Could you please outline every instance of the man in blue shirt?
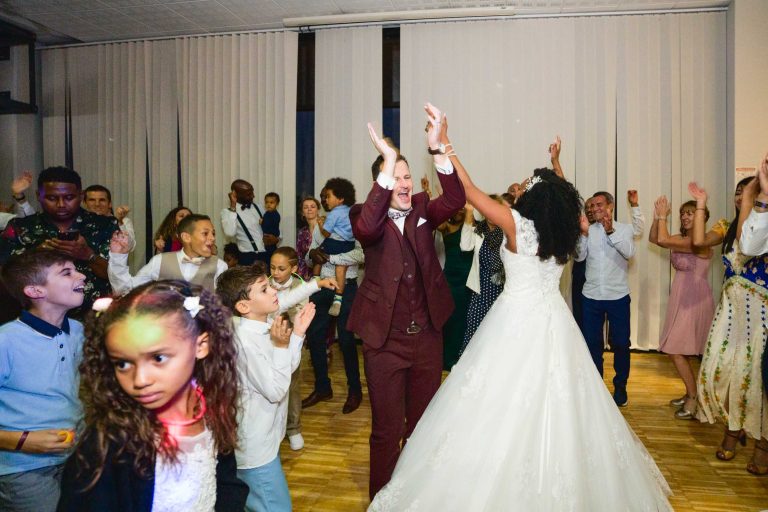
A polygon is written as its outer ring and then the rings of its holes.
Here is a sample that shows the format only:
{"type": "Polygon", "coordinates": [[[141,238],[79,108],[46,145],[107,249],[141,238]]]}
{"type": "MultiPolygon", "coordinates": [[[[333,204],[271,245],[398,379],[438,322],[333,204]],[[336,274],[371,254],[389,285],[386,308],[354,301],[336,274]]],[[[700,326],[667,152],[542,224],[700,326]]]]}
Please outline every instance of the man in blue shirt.
{"type": "Polygon", "coordinates": [[[77,271],[71,259],[58,251],[39,249],[11,257],[2,269],[2,278],[7,290],[23,305],[24,310],[18,319],[0,326],[0,510],[7,512],[55,512],[59,496],[63,465],[75,443],[75,427],[82,414],[78,394],[78,367],[82,358],[83,328],[81,323],[67,318],[67,311],[80,306],[84,299],[85,276],[77,271]]]}
{"type": "Polygon", "coordinates": [[[630,301],[628,279],[628,263],[635,253],[633,225],[613,221],[614,203],[613,196],[607,192],[595,192],[591,201],[594,224],[582,227],[582,235],[577,248],[576,262],[586,260],[585,283],[583,289],[583,333],[594,362],[601,376],[603,375],[603,327],[606,317],[610,325],[614,355],[614,400],[621,408],[628,404],[626,388],[630,367],[630,301]]]}

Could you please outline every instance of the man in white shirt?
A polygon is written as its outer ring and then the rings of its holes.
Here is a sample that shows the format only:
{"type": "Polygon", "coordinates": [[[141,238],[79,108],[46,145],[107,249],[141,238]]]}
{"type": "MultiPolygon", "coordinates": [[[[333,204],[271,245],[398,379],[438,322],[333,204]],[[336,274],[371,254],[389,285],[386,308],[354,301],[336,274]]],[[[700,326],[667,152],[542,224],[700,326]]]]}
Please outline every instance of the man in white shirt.
{"type": "Polygon", "coordinates": [[[620,408],[628,404],[626,388],[630,367],[630,301],[628,279],[628,263],[635,253],[633,225],[613,221],[614,205],[613,195],[602,190],[592,196],[591,206],[595,222],[590,225],[585,222],[582,226],[582,235],[578,245],[576,261],[586,261],[586,279],[583,289],[583,328],[585,339],[598,371],[603,375],[603,327],[605,319],[609,320],[614,354],[614,400],[620,408]]]}
{"type": "Polygon", "coordinates": [[[84,197],[83,204],[85,209],[93,213],[104,216],[110,217],[114,216],[118,223],[120,230],[126,234],[129,241],[130,251],[134,250],[136,243],[135,231],[131,219],[127,217],[131,209],[127,206],[119,206],[113,213],[111,191],[107,188],[101,185],[96,184],[88,187],[84,190],[84,197]]]}
{"type": "Polygon", "coordinates": [[[223,232],[227,237],[235,238],[240,253],[239,264],[248,265],[260,260],[269,266],[268,258],[265,245],[275,245],[279,243],[279,238],[273,235],[264,235],[261,226],[264,208],[254,203],[254,187],[248,182],[238,178],[231,183],[231,190],[228,195],[229,207],[222,210],[220,215],[223,232]]]}
{"type": "Polygon", "coordinates": [[[212,254],[215,243],[215,230],[209,216],[197,214],[191,214],[180,221],[177,231],[183,250],[157,254],[134,276],[130,275],[128,264],[129,240],[123,232],[115,234],[110,244],[110,255],[108,269],[109,280],[115,294],[122,295],[134,288],[148,282],[166,279],[178,279],[202,286],[214,293],[216,279],[228,268],[227,264],[212,254]]]}

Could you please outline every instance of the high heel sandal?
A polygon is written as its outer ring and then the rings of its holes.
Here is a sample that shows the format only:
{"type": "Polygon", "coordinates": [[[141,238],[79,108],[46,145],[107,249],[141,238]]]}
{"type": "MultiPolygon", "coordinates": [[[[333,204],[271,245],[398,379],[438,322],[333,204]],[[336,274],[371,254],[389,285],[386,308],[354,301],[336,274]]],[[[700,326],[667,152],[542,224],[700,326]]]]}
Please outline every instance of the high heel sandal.
{"type": "Polygon", "coordinates": [[[675,418],[682,420],[689,420],[693,419],[697,409],[697,397],[690,397],[686,396],[684,402],[682,406],[675,414],[675,418]]]}
{"type": "MultiPolygon", "coordinates": [[[[722,442],[720,446],[716,452],[716,457],[720,460],[724,461],[728,461],[732,460],[735,456],[735,445],[733,450],[728,450],[724,448],[722,442]]],[[[731,433],[731,431],[726,430],[725,436],[733,439],[737,439],[739,444],[746,447],[746,433],[742,430],[738,431],[735,435],[731,433]]]]}
{"type": "MultiPolygon", "coordinates": [[[[747,471],[752,474],[758,476],[763,476],[768,475],[768,465],[761,465],[757,464],[754,460],[754,454],[752,458],[748,463],[746,467],[747,471]]],[[[768,448],[765,444],[761,445],[760,441],[756,441],[755,446],[755,450],[760,450],[768,454],[768,448]]]]}
{"type": "Polygon", "coordinates": [[[675,399],[669,401],[669,405],[673,407],[678,407],[678,408],[683,406],[687,397],[687,394],[679,398],[675,399]]]}

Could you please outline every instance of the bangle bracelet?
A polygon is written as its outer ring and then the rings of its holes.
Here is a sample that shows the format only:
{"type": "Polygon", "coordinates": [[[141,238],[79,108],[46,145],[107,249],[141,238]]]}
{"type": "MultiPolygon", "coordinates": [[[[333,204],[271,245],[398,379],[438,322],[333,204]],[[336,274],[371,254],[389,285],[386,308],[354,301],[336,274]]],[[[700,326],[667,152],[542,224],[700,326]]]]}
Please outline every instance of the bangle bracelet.
{"type": "Polygon", "coordinates": [[[754,206],[765,209],[768,209],[768,203],[763,202],[756,200],[754,200],[754,206]]]}
{"type": "Polygon", "coordinates": [[[21,435],[15,448],[15,451],[20,451],[30,432],[28,431],[24,431],[21,435]]]}

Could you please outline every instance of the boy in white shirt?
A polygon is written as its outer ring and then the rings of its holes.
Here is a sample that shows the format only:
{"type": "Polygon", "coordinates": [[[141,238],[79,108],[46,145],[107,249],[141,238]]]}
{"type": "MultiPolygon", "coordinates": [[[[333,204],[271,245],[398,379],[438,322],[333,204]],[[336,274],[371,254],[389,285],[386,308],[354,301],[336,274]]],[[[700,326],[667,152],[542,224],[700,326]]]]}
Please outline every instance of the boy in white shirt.
{"type": "Polygon", "coordinates": [[[239,478],[248,484],[249,488],[246,511],[291,511],[291,502],[287,484],[279,458],[279,446],[285,435],[289,388],[293,371],[299,366],[304,335],[315,314],[314,304],[308,304],[296,315],[293,330],[286,319],[278,317],[270,324],[268,316],[279,311],[277,291],[270,286],[264,264],[259,262],[249,266],[236,266],[224,272],[217,280],[217,292],[224,304],[231,309],[236,317],[234,330],[238,349],[238,364],[241,382],[241,412],[238,429],[239,446],[236,452],[239,478]]]}

